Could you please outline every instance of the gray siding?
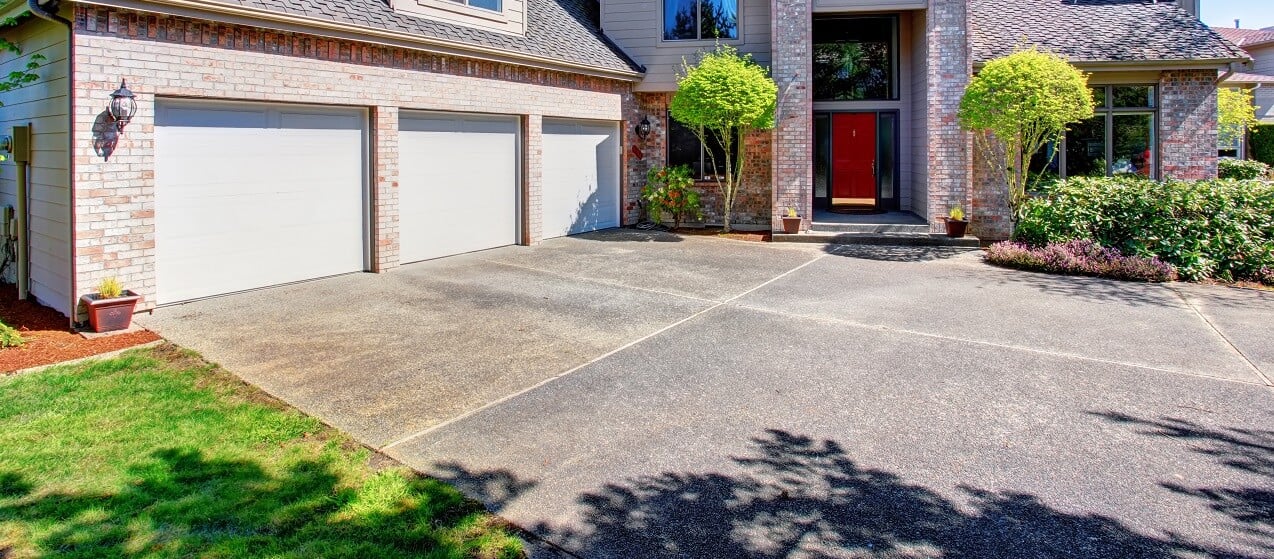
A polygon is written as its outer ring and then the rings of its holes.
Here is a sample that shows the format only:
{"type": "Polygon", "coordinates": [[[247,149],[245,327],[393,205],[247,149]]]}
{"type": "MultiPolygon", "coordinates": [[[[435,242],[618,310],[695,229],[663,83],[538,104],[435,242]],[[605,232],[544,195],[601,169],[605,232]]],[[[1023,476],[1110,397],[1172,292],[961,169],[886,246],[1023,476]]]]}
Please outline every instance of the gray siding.
{"type": "MultiPolygon", "coordinates": [[[[31,293],[38,301],[65,314],[70,314],[70,205],[68,141],[68,30],[48,21],[33,19],[6,31],[6,37],[24,49],[23,55],[16,57],[9,53],[0,54],[0,72],[7,74],[26,63],[28,55],[40,54],[47,58],[37,73],[42,77],[38,82],[0,95],[0,133],[8,135],[14,125],[31,124],[33,133],[28,192],[29,196],[30,261],[31,293]]],[[[16,165],[11,160],[0,163],[0,206],[16,205],[16,165]]]]}
{"type": "MultiPolygon", "coordinates": [[[[714,48],[715,41],[662,41],[662,0],[601,0],[601,25],[605,34],[640,64],[647,67],[646,78],[634,89],[647,92],[675,90],[677,74],[684,60],[692,60],[696,53],[714,48]]],[[[736,47],[742,52],[751,54],[758,63],[769,67],[771,56],[770,0],[741,0],[740,15],[740,40],[722,42],[736,47]]]]}
{"type": "MultiPolygon", "coordinates": [[[[1250,49],[1248,51],[1253,60],[1251,64],[1252,72],[1261,74],[1274,76],[1274,44],[1250,49]]],[[[1257,117],[1267,123],[1274,123],[1274,84],[1267,84],[1256,90],[1255,94],[1257,109],[1257,117]]]]}
{"type": "Polygon", "coordinates": [[[912,49],[910,54],[912,76],[911,119],[911,141],[912,145],[910,160],[903,160],[904,165],[910,165],[910,204],[904,203],[902,208],[909,208],[918,215],[926,216],[928,195],[927,178],[928,163],[927,104],[927,37],[926,32],[927,10],[912,12],[911,24],[912,49]]]}

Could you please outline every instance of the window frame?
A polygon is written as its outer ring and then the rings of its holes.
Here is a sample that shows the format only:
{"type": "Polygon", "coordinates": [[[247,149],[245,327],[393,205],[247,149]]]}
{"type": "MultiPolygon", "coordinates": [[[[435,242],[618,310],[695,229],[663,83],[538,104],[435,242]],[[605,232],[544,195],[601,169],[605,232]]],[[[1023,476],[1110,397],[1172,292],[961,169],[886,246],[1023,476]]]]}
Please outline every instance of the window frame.
{"type": "MultiPolygon", "coordinates": [[[[695,139],[699,149],[698,168],[691,166],[691,176],[697,182],[713,181],[717,174],[710,175],[705,172],[706,165],[710,164],[710,160],[707,156],[707,147],[705,143],[699,140],[698,136],[689,131],[689,127],[673,119],[669,113],[665,115],[667,124],[665,128],[668,132],[664,148],[664,164],[669,167],[675,166],[671,159],[673,126],[686,129],[695,139]]],[[[735,145],[735,154],[727,154],[735,162],[733,167],[737,169],[737,165],[740,158],[739,152],[744,149],[744,145],[735,145]]]]}
{"type": "MultiPolygon", "coordinates": [[[[839,99],[821,99],[814,96],[814,92],[817,88],[816,84],[811,83],[810,95],[814,103],[866,103],[901,100],[901,66],[902,56],[901,19],[898,14],[869,14],[845,14],[831,15],[827,14],[814,19],[831,20],[864,19],[886,19],[891,21],[890,67],[889,96],[880,98],[872,98],[845,100],[839,99]]],[[[813,49],[817,43],[813,36],[813,19],[811,25],[810,55],[811,59],[811,72],[813,72],[813,49]]]]}
{"type": "Polygon", "coordinates": [[[721,43],[730,44],[742,43],[744,38],[743,22],[744,18],[744,0],[736,0],[737,8],[735,20],[736,38],[720,38],[702,37],[702,20],[700,6],[704,0],[694,0],[696,7],[696,38],[672,39],[667,38],[665,25],[667,13],[667,6],[668,0],[660,0],[660,14],[659,37],[661,43],[671,43],[680,45],[709,44],[721,43]]]}
{"type": "MultiPolygon", "coordinates": [[[[1095,108],[1094,117],[1102,117],[1104,129],[1104,158],[1106,162],[1105,177],[1111,177],[1114,164],[1113,158],[1114,142],[1114,116],[1119,115],[1152,115],[1151,141],[1153,152],[1153,167],[1150,179],[1159,180],[1162,174],[1160,120],[1161,101],[1158,83],[1114,83],[1112,84],[1090,84],[1089,88],[1103,88],[1104,106],[1095,108]],[[1113,90],[1117,87],[1151,87],[1154,107],[1115,107],[1113,103],[1114,97],[1113,90]]],[[[1058,176],[1063,179],[1068,178],[1067,167],[1067,159],[1069,136],[1069,130],[1063,136],[1056,158],[1058,165],[1058,176]]]]}

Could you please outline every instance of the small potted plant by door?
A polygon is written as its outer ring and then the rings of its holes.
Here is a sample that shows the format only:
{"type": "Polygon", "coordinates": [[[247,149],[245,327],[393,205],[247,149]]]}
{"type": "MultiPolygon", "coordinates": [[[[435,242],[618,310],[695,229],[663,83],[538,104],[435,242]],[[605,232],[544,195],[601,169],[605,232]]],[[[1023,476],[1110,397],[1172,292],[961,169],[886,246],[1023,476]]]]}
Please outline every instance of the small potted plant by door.
{"type": "Polygon", "coordinates": [[[958,206],[951,209],[946,219],[946,229],[948,237],[957,238],[964,237],[967,230],[968,222],[965,218],[964,210],[958,206]]]}
{"type": "Polygon", "coordinates": [[[788,207],[786,215],[782,216],[783,232],[786,234],[795,234],[799,233],[802,222],[802,218],[797,213],[795,208],[788,207]]]}
{"type": "Polygon", "coordinates": [[[88,312],[90,326],[94,332],[107,332],[127,329],[131,323],[131,319],[140,296],[129,290],[123,290],[119,282],[114,277],[104,279],[99,285],[97,293],[82,296],[81,300],[88,312]]]}

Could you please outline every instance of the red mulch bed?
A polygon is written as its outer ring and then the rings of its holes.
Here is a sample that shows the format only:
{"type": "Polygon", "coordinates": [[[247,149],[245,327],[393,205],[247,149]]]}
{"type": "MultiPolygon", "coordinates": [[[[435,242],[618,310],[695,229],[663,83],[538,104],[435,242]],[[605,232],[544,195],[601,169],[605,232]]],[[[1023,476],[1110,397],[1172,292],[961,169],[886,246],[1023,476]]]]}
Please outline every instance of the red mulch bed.
{"type": "Polygon", "coordinates": [[[16,288],[11,285],[5,285],[0,288],[0,321],[19,330],[26,341],[22,347],[0,349],[0,373],[6,373],[37,366],[100,354],[143,344],[160,339],[158,335],[146,330],[125,333],[88,339],[70,330],[68,318],[51,309],[29,301],[17,301],[16,288]]]}
{"type": "Polygon", "coordinates": [[[683,235],[702,236],[711,236],[739,240],[757,242],[771,242],[771,232],[767,231],[733,231],[729,233],[724,233],[721,228],[713,228],[683,228],[674,230],[675,233],[683,235]]]}

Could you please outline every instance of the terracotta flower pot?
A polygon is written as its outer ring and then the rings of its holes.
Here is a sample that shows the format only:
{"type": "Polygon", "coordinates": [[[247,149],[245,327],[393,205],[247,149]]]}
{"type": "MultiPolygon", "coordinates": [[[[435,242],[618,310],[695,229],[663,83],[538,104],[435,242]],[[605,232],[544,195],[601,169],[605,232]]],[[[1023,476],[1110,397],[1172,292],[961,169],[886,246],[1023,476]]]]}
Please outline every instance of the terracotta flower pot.
{"type": "Polygon", "coordinates": [[[799,233],[802,222],[802,217],[782,217],[783,231],[786,234],[795,234],[799,233]]]}
{"type": "Polygon", "coordinates": [[[90,326],[94,332],[107,332],[127,329],[130,326],[135,307],[141,296],[126,290],[121,297],[105,299],[96,294],[85,295],[80,298],[88,311],[90,326]]]}
{"type": "Polygon", "coordinates": [[[968,220],[955,220],[947,217],[946,222],[947,237],[957,238],[964,237],[966,233],[968,224],[968,220]]]}

